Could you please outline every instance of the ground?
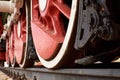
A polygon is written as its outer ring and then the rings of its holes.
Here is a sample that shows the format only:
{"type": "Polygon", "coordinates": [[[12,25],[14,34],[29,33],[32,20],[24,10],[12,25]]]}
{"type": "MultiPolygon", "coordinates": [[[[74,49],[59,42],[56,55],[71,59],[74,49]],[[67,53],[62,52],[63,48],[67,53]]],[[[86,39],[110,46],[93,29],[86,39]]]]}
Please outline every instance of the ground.
{"type": "Polygon", "coordinates": [[[0,70],[0,80],[14,80],[10,78],[2,72],[0,70]]]}

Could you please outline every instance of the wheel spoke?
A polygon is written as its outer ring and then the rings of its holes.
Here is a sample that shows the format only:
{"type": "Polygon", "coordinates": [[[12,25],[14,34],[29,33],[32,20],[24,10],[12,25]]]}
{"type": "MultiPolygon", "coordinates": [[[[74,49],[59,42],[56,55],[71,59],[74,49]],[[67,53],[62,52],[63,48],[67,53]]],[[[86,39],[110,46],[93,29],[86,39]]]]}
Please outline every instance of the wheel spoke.
{"type": "Polygon", "coordinates": [[[54,33],[53,33],[55,38],[56,38],[57,41],[62,42],[63,42],[65,34],[63,23],[61,22],[59,17],[53,16],[51,16],[52,23],[53,25],[54,33]]]}
{"type": "Polygon", "coordinates": [[[53,0],[53,5],[63,14],[69,19],[70,19],[70,10],[71,12],[70,7],[63,3],[61,3],[56,0],[54,2],[53,0]]]}

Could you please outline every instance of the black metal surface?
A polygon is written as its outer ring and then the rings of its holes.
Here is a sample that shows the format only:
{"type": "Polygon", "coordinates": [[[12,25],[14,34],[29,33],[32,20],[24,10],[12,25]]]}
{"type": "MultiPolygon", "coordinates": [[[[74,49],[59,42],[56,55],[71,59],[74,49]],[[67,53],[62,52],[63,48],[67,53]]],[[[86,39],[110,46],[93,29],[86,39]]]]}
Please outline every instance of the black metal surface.
{"type": "Polygon", "coordinates": [[[4,40],[0,40],[0,48],[3,50],[0,50],[0,52],[5,52],[6,48],[6,41],[4,40]]]}
{"type": "Polygon", "coordinates": [[[83,68],[83,69],[76,68],[72,69],[62,69],[54,70],[50,70],[43,68],[29,68],[25,69],[17,68],[1,68],[2,71],[8,75],[14,78],[14,80],[120,80],[120,69],[89,69],[91,68],[87,69],[83,68]]]}

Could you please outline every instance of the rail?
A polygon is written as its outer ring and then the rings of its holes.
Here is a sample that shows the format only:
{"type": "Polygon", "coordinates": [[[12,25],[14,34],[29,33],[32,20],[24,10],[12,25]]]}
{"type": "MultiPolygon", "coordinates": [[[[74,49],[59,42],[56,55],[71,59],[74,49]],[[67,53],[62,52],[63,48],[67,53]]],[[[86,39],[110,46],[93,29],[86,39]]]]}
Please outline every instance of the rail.
{"type": "Polygon", "coordinates": [[[101,68],[103,69],[95,68],[97,69],[93,68],[71,68],[67,69],[69,68],[65,69],[65,68],[63,69],[51,70],[43,68],[39,68],[35,67],[36,68],[28,68],[24,69],[18,68],[0,68],[1,72],[2,71],[9,76],[13,78],[13,80],[120,80],[120,71],[119,67],[118,69],[114,68],[116,69],[101,68]]]}

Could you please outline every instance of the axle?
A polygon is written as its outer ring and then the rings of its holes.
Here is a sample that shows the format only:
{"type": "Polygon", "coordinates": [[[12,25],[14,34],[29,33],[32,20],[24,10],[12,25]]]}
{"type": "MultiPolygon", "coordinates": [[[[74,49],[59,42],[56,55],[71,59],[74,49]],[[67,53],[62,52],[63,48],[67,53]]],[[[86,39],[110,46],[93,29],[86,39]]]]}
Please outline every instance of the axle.
{"type": "Polygon", "coordinates": [[[11,2],[13,1],[0,1],[0,12],[6,12],[10,13],[14,12],[14,3],[11,2]]]}

